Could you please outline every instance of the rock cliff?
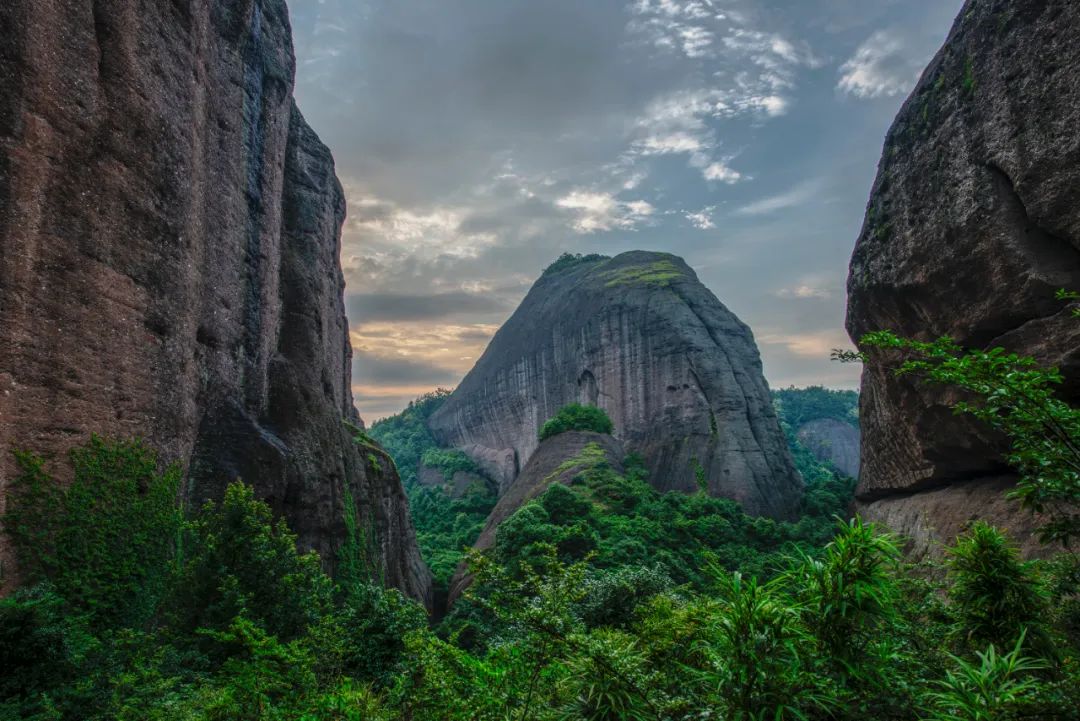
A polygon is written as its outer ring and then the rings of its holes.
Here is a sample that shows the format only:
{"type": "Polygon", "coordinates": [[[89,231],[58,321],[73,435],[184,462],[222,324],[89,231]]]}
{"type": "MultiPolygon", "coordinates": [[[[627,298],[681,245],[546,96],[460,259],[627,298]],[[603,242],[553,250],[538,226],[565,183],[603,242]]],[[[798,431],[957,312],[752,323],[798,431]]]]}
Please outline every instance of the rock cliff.
{"type": "Polygon", "coordinates": [[[589,256],[569,264],[557,263],[538,280],[517,310],[495,336],[481,358],[442,407],[428,421],[439,442],[465,451],[505,491],[538,447],[538,428],[568,402],[580,402],[602,407],[614,421],[615,435],[628,450],[642,454],[650,471],[650,481],[660,490],[696,491],[702,482],[711,494],[735,499],[751,514],[789,517],[799,502],[802,487],[777,420],[751,332],[699,282],[693,271],[680,259],[668,254],[634,251],[611,258],[589,256]]]}
{"type": "Polygon", "coordinates": [[[860,450],[860,434],[858,429],[849,423],[831,418],[823,418],[810,421],[801,425],[796,434],[798,441],[820,461],[830,464],[838,471],[851,478],[859,478],[860,450]]]}
{"type": "MultiPolygon", "coordinates": [[[[970,0],[889,131],[866,217],[851,263],[847,327],[853,339],[878,328],[925,339],[948,334],[969,347],[1003,346],[1061,367],[1069,379],[1062,391],[1071,400],[1080,402],[1080,325],[1053,295],[1057,287],[1080,288],[1080,80],[1080,4],[1065,0],[970,0]]],[[[1000,455],[1000,440],[947,410],[944,393],[920,387],[873,364],[864,368],[860,415],[863,433],[861,481],[857,493],[865,514],[924,539],[948,535],[961,521],[988,513],[1025,539],[1032,523],[1013,507],[998,508],[1010,474],[1000,455]]]]}
{"type": "Polygon", "coordinates": [[[329,153],[296,110],[292,98],[294,62],[285,0],[145,3],[132,0],[9,0],[0,5],[0,314],[0,495],[13,470],[11,449],[22,448],[57,457],[92,433],[145,437],[169,461],[179,461],[189,471],[189,501],[217,496],[228,481],[240,476],[292,524],[304,547],[316,549],[331,565],[345,534],[344,503],[355,502],[358,520],[373,533],[374,555],[386,580],[417,598],[429,599],[429,577],[417,551],[404,495],[392,463],[375,447],[359,449],[343,420],[357,421],[350,389],[351,357],[338,252],[345,205],[329,153]]]}
{"type": "MultiPolygon", "coordinates": [[[[621,444],[611,436],[594,432],[570,431],[548,438],[538,446],[521,472],[506,490],[490,513],[480,534],[472,548],[484,551],[494,546],[498,526],[528,502],[539,496],[554,483],[569,484],[577,475],[604,462],[621,475],[624,471],[622,461],[626,454],[621,444]]],[[[450,583],[448,604],[453,604],[473,580],[462,565],[450,583]]]]}

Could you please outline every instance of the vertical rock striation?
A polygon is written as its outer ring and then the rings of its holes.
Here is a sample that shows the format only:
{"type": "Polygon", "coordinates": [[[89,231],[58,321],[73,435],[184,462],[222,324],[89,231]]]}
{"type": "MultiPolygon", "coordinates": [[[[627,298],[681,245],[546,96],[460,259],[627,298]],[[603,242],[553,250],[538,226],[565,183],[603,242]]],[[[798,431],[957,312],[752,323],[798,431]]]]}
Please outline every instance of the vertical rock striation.
{"type": "MultiPolygon", "coordinates": [[[[925,339],[948,334],[969,348],[1003,346],[1061,367],[1068,380],[1061,392],[1073,402],[1080,401],[1080,324],[1053,296],[1058,287],[1080,288],[1080,72],[1080,5],[1070,0],[968,0],[939,55],[934,58],[889,131],[865,221],[851,261],[847,328],[854,339],[879,328],[925,339]]],[[[861,400],[862,472],[857,494],[866,514],[924,541],[923,546],[952,534],[972,517],[985,517],[1013,529],[1031,550],[1031,519],[999,498],[1011,475],[1000,454],[1002,440],[949,411],[945,391],[922,388],[874,364],[864,369],[861,400]]]]}
{"type": "Polygon", "coordinates": [[[439,441],[467,452],[505,491],[538,447],[538,428],[564,405],[575,401],[604,408],[615,425],[615,435],[629,450],[643,455],[653,484],[661,490],[696,491],[702,483],[710,493],[739,501],[750,514],[790,517],[799,501],[802,486],[777,421],[751,332],[700,283],[691,269],[680,258],[667,254],[635,251],[612,258],[589,257],[567,267],[553,267],[539,279],[512,317],[500,329],[476,365],[428,423],[439,441]]]}
{"type": "Polygon", "coordinates": [[[839,472],[856,480],[859,476],[860,452],[860,436],[859,429],[849,423],[832,418],[821,418],[806,422],[800,426],[796,433],[797,440],[819,461],[830,464],[839,472]]]}
{"type": "Polygon", "coordinates": [[[351,355],[338,254],[345,204],[330,155],[292,103],[294,62],[285,0],[146,3],[125,0],[11,0],[0,7],[0,282],[0,492],[14,472],[10,449],[23,448],[58,457],[92,433],[145,437],[169,461],[178,461],[188,470],[188,501],[217,496],[237,476],[250,483],[298,531],[300,542],[332,564],[345,535],[344,503],[355,502],[358,520],[373,538],[372,561],[388,583],[428,601],[430,580],[417,551],[404,495],[390,460],[376,448],[359,449],[343,421],[357,421],[350,388],[351,355]]]}

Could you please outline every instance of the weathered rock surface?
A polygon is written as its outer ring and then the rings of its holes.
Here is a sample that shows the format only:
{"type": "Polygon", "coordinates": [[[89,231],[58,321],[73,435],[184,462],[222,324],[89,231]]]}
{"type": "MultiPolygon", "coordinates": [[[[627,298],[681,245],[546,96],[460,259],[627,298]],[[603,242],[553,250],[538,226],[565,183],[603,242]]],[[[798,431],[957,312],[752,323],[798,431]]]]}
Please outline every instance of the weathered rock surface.
{"type": "MultiPolygon", "coordinates": [[[[518,476],[503,494],[489,515],[481,532],[473,547],[478,550],[487,550],[495,544],[497,527],[529,501],[539,496],[555,483],[570,484],[576,476],[603,462],[620,474],[624,472],[622,461],[626,454],[621,443],[609,435],[590,432],[570,431],[549,438],[540,444],[518,476]]],[[[448,603],[452,604],[473,580],[461,566],[450,583],[448,603]]]]}
{"type": "Polygon", "coordinates": [[[417,482],[424,486],[444,488],[451,498],[461,498],[472,488],[477,486],[488,489],[493,489],[493,483],[487,478],[480,474],[462,470],[454,471],[449,479],[441,469],[426,465],[421,461],[418,466],[417,473],[417,482]]]}
{"type": "Polygon", "coordinates": [[[738,500],[750,514],[789,517],[798,503],[802,487],[777,420],[751,332],[699,282],[693,271],[680,259],[668,254],[634,251],[611,258],[587,259],[543,275],[449,399],[428,421],[439,442],[465,451],[505,489],[537,449],[539,427],[567,403],[578,402],[600,406],[612,417],[616,438],[646,460],[652,484],[661,490],[697,491],[701,474],[711,494],[738,500]]]}
{"type": "Polygon", "coordinates": [[[304,547],[317,549],[331,565],[345,536],[344,503],[352,497],[359,522],[372,529],[385,580],[420,599],[429,596],[429,577],[416,549],[407,504],[392,464],[377,448],[358,450],[342,420],[357,420],[349,387],[351,358],[338,254],[345,204],[330,155],[292,104],[294,63],[285,0],[145,3],[128,0],[8,0],[0,6],[0,335],[0,496],[14,469],[10,450],[18,447],[57,457],[92,433],[146,437],[167,461],[179,461],[189,472],[188,494],[193,502],[220,494],[225,483],[241,476],[290,521],[304,547]]]}
{"type": "Polygon", "coordinates": [[[796,431],[797,440],[820,461],[831,464],[835,469],[852,478],[859,478],[860,448],[860,431],[849,423],[830,418],[824,418],[806,422],[796,431]]]}
{"type": "MultiPolygon", "coordinates": [[[[1056,288],[1080,288],[1080,70],[1080,5],[1070,0],[969,0],[943,48],[931,63],[890,129],[862,231],[851,261],[847,328],[854,339],[871,330],[884,329],[924,339],[948,334],[969,347],[1003,346],[1060,366],[1068,378],[1062,393],[1071,400],[1080,402],[1080,325],[1054,296],[1056,288]]],[[[860,416],[863,433],[861,481],[857,493],[867,514],[884,519],[922,512],[927,527],[952,530],[957,519],[970,517],[991,493],[972,490],[982,484],[997,489],[1009,472],[1000,455],[1000,439],[948,411],[945,393],[893,377],[888,370],[872,363],[864,369],[860,416]],[[962,493],[948,491],[959,481],[966,484],[962,493]]]]}

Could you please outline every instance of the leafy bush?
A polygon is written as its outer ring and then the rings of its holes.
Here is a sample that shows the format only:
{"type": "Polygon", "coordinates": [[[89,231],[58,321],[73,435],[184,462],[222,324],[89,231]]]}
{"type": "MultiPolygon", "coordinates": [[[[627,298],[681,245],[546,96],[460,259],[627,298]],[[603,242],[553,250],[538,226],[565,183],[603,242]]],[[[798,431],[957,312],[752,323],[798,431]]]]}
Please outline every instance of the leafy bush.
{"type": "Polygon", "coordinates": [[[606,412],[597,407],[572,403],[563,407],[550,419],[543,424],[539,433],[539,440],[543,441],[553,436],[569,431],[588,431],[605,434],[611,434],[613,430],[613,424],[606,412]]]}
{"type": "Polygon", "coordinates": [[[549,265],[543,270],[542,275],[550,275],[562,272],[577,265],[610,259],[608,256],[597,254],[586,254],[563,252],[558,259],[549,265]]]}
{"type": "Polygon", "coordinates": [[[1023,634],[1042,647],[1045,642],[1041,624],[1047,613],[1046,591],[1035,574],[1033,565],[1021,562],[1016,551],[1000,531],[979,520],[949,550],[949,570],[952,583],[949,593],[958,622],[959,631],[965,639],[980,648],[990,643],[1000,648],[1012,647],[1023,634]]]}
{"type": "Polygon", "coordinates": [[[191,524],[188,535],[189,557],[180,574],[174,608],[175,624],[188,634],[204,628],[226,633],[241,616],[283,641],[300,638],[330,608],[332,585],[321,569],[319,558],[314,552],[300,556],[296,548],[296,538],[283,519],[274,522],[269,506],[256,498],[250,486],[237,482],[229,485],[220,504],[208,502],[191,524]]]}
{"type": "Polygon", "coordinates": [[[781,419],[797,431],[803,425],[808,422],[821,419],[831,419],[843,421],[857,427],[859,395],[856,391],[828,389],[822,386],[811,386],[804,388],[791,387],[772,391],[772,396],[781,419]]]}
{"type": "Polygon", "coordinates": [[[75,449],[69,454],[74,478],[68,486],[61,485],[45,471],[43,459],[26,453],[15,453],[20,472],[13,482],[3,523],[17,553],[23,574],[29,582],[49,581],[60,596],[78,610],[91,614],[96,625],[143,627],[153,618],[166,588],[176,554],[182,516],[178,506],[180,471],[175,465],[159,473],[156,454],[139,441],[128,442],[107,440],[94,435],[86,445],[75,449]]]}
{"type": "Polygon", "coordinates": [[[965,350],[946,336],[930,343],[901,338],[888,330],[866,334],[859,340],[864,352],[835,352],[833,356],[845,361],[877,359],[900,375],[911,375],[928,383],[953,387],[962,391],[966,399],[952,404],[956,412],[973,416],[1006,436],[1011,444],[1007,460],[1020,474],[1019,483],[1009,496],[1019,499],[1024,507],[1036,513],[1044,513],[1050,518],[1041,528],[1042,540],[1066,543],[1075,536],[1080,536],[1080,446],[1075,441],[1080,435],[1080,409],[1071,407],[1053,392],[1065,380],[1058,369],[1041,367],[1035,359],[1007,352],[1001,347],[985,350],[965,350]]]}

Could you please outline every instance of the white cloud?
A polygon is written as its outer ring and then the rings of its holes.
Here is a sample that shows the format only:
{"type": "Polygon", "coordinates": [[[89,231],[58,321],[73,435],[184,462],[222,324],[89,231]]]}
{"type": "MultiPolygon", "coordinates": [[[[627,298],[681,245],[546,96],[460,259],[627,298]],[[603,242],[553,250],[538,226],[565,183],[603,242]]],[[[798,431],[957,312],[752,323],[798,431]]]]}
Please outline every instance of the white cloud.
{"type": "Polygon", "coordinates": [[[708,230],[714,228],[715,224],[713,220],[712,215],[716,206],[708,206],[696,212],[684,211],[684,216],[694,227],[700,230],[708,230]]]}
{"type": "Polygon", "coordinates": [[[688,132],[678,131],[663,135],[651,135],[635,142],[634,147],[642,156],[699,152],[703,147],[704,139],[688,132]]]}
{"type": "Polygon", "coordinates": [[[837,87],[843,92],[862,98],[889,97],[904,93],[911,89],[917,80],[921,64],[912,61],[906,54],[907,46],[895,34],[883,31],[876,32],[858,48],[853,56],[840,67],[841,76],[837,87]]]}
{"type": "Polygon", "coordinates": [[[783,288],[775,292],[775,296],[786,299],[827,299],[832,297],[833,293],[831,289],[810,284],[802,284],[789,288],[783,288]]]}
{"type": "Polygon", "coordinates": [[[734,184],[739,182],[744,177],[741,173],[731,168],[723,161],[715,161],[703,168],[702,172],[705,179],[711,181],[717,181],[729,184],[734,184]]]}
{"type": "Polygon", "coordinates": [[[346,183],[345,188],[349,211],[349,216],[344,232],[348,240],[358,243],[373,241],[381,245],[393,246],[396,250],[407,253],[421,251],[459,258],[474,258],[485,248],[495,244],[497,237],[488,233],[466,233],[461,231],[461,224],[467,214],[468,208],[439,206],[423,209],[398,207],[395,203],[365,194],[346,183]]]}
{"type": "Polygon", "coordinates": [[[801,184],[784,193],[764,198],[741,207],[734,211],[735,215],[752,216],[765,215],[781,210],[801,205],[814,197],[819,189],[820,181],[815,179],[801,184]]]}
{"type": "Polygon", "coordinates": [[[654,207],[644,200],[628,201],[619,201],[612,193],[576,190],[556,200],[556,206],[572,211],[574,218],[571,225],[579,233],[585,234],[616,229],[632,230],[655,211],[654,207]]]}

